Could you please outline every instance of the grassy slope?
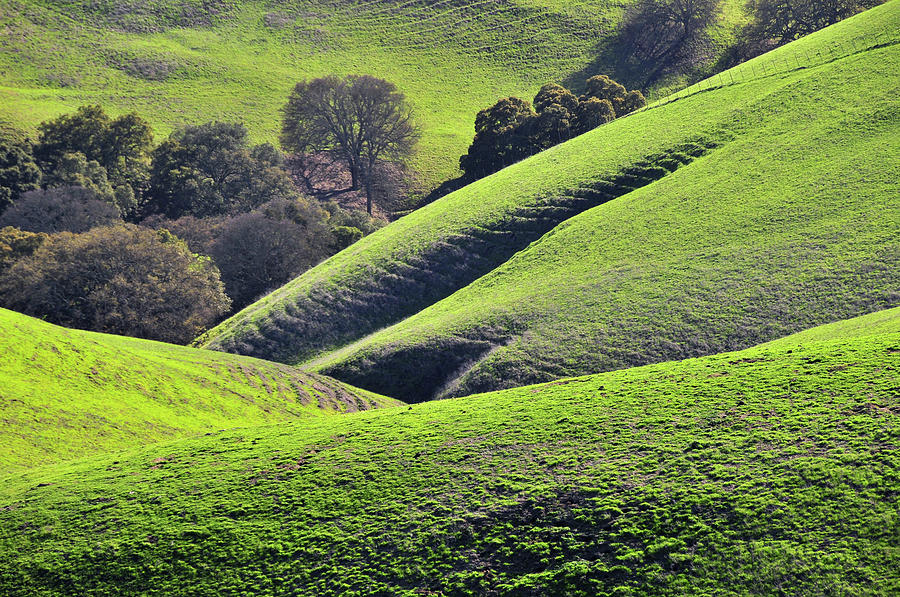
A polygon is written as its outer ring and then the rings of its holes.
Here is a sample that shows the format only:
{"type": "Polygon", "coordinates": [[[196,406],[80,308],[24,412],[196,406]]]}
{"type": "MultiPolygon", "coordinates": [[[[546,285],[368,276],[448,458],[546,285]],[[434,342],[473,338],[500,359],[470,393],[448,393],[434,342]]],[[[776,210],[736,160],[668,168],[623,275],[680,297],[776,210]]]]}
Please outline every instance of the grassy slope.
{"type": "MultiPolygon", "coordinates": [[[[391,80],[410,97],[423,122],[425,134],[414,166],[429,185],[452,176],[471,138],[475,113],[500,97],[519,95],[530,98],[541,84],[578,73],[581,79],[611,67],[594,59],[596,42],[612,32],[624,9],[609,0],[522,0],[443,2],[364,1],[359,3],[318,0],[247,2],[180,0],[73,2],[62,4],[48,0],[0,0],[0,122],[28,127],[88,102],[99,102],[115,112],[135,109],[150,120],[160,134],[176,125],[213,119],[243,120],[257,140],[276,141],[279,111],[292,85],[300,78],[333,73],[368,73],[391,80]]],[[[729,26],[741,22],[740,11],[729,10],[719,42],[727,42],[729,26]]]]}
{"type": "Polygon", "coordinates": [[[63,328],[0,308],[0,411],[3,423],[0,429],[0,473],[95,453],[126,449],[142,443],[173,439],[231,427],[248,426],[396,404],[394,400],[353,388],[322,376],[301,372],[284,365],[155,342],[63,328]]]}
{"type": "MultiPolygon", "coordinates": [[[[297,362],[410,315],[485,274],[542,233],[529,235],[513,214],[613,179],[648,156],[665,154],[691,138],[720,146],[656,182],[578,215],[474,284],[406,320],[321,359],[335,375],[394,396],[417,400],[448,389],[457,393],[740,348],[821,323],[897,304],[898,168],[897,67],[900,2],[894,1],[767,55],[764,61],[778,60],[785,72],[706,91],[617,121],[471,185],[388,226],[308,272],[211,331],[204,341],[210,347],[297,362]],[[784,58],[815,52],[834,47],[837,58],[811,68],[784,67],[784,58]],[[519,241],[483,246],[458,240],[501,230],[519,241]],[[883,35],[883,47],[853,53],[883,35]],[[455,387],[454,378],[480,360],[455,387]]],[[[757,60],[741,72],[763,72],[757,60]]]]}
{"type": "Polygon", "coordinates": [[[194,594],[593,595],[897,594],[900,523],[896,489],[900,484],[900,407],[896,376],[900,362],[900,332],[865,336],[898,327],[900,309],[882,316],[816,332],[829,341],[785,341],[738,352],[637,368],[465,398],[259,428],[226,431],[199,438],[17,474],[0,482],[0,592],[88,594],[120,593],[177,594],[189,585],[194,594]]]}

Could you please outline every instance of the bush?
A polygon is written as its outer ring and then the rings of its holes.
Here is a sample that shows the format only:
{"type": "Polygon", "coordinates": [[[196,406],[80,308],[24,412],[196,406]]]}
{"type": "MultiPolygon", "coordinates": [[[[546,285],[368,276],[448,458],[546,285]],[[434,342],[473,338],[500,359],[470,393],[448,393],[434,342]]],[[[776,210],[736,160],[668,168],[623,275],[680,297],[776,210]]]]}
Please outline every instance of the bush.
{"type": "Polygon", "coordinates": [[[121,220],[116,206],[104,200],[94,191],[80,187],[61,187],[45,190],[29,191],[0,217],[0,226],[10,226],[32,232],[55,233],[65,231],[75,233],[85,232],[95,227],[111,225],[121,220]]]}
{"type": "Polygon", "coordinates": [[[49,237],[32,255],[16,261],[0,279],[0,301],[6,307],[67,326],[177,343],[187,343],[215,322],[229,307],[217,269],[209,259],[193,255],[183,242],[164,230],[156,231],[127,224],[96,228],[82,234],[60,233],[49,237]]]}

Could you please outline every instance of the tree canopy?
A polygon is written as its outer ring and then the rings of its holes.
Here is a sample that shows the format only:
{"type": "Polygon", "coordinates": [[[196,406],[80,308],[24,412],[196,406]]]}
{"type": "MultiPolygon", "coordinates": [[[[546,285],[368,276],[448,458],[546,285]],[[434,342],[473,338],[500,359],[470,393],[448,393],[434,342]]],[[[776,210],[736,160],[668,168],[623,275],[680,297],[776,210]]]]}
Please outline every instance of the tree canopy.
{"type": "Polygon", "coordinates": [[[39,188],[42,177],[41,171],[34,158],[31,144],[26,142],[19,143],[8,140],[0,140],[0,214],[20,197],[22,193],[39,188]]]}
{"type": "Polygon", "coordinates": [[[344,160],[351,174],[352,189],[365,188],[368,211],[371,215],[374,198],[373,179],[377,160],[402,161],[411,155],[420,136],[411,108],[393,83],[368,75],[352,75],[342,78],[333,75],[296,83],[283,110],[281,144],[285,150],[300,154],[326,151],[336,153],[344,160]]]}
{"type": "Polygon", "coordinates": [[[283,158],[276,148],[268,144],[249,146],[247,131],[243,125],[216,122],[179,128],[153,151],[149,193],[143,208],[144,215],[161,214],[172,219],[184,215],[203,217],[246,212],[272,199],[297,196],[296,189],[283,166],[283,158]]]}
{"type": "Polygon", "coordinates": [[[134,217],[138,200],[146,189],[148,180],[149,154],[153,139],[150,124],[133,112],[113,119],[98,105],[86,105],[78,108],[75,112],[41,123],[38,128],[38,139],[34,147],[34,153],[39,166],[47,178],[44,182],[45,186],[81,184],[71,178],[79,174],[98,187],[100,178],[109,186],[113,199],[124,217],[134,217]]]}
{"type": "Polygon", "coordinates": [[[588,78],[585,94],[578,97],[561,85],[553,83],[544,85],[535,96],[533,104],[515,97],[505,98],[476,114],[475,135],[467,153],[460,158],[460,167],[469,179],[479,178],[594,128],[646,105],[643,95],[638,91],[630,91],[603,74],[588,78]]]}
{"type": "Polygon", "coordinates": [[[95,228],[82,234],[62,233],[51,235],[30,255],[17,260],[0,278],[0,302],[3,306],[66,326],[177,343],[189,342],[217,320],[229,306],[218,271],[210,259],[192,254],[184,243],[166,231],[155,231],[128,224],[95,228]]]}

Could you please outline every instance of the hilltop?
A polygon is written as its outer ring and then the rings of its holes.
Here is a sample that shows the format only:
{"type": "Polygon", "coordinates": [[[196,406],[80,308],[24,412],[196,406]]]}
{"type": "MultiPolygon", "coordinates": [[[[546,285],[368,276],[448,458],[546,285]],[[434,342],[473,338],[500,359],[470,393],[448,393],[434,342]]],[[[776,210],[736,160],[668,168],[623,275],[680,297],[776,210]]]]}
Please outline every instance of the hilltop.
{"type": "Polygon", "coordinates": [[[350,387],[321,375],[306,373],[277,363],[137,339],[63,328],[0,308],[0,409],[4,415],[0,434],[0,473],[96,453],[122,450],[149,443],[221,430],[396,405],[394,400],[350,387]]]}
{"type": "Polygon", "coordinates": [[[111,591],[152,595],[178,593],[189,585],[193,594],[274,594],[617,595],[782,593],[787,594],[896,594],[900,589],[896,560],[900,417],[896,383],[900,349],[900,308],[748,350],[419,405],[230,431],[8,476],[0,486],[0,592],[98,594],[111,591]]]}
{"type": "Polygon", "coordinates": [[[895,0],[774,51],[645,110],[613,122],[474,183],[372,234],[232,317],[200,339],[202,346],[314,366],[350,383],[410,401],[475,392],[746,347],[820,324],[897,304],[900,206],[895,172],[900,166],[897,71],[900,67],[900,2],[895,0]]]}
{"type": "MultiPolygon", "coordinates": [[[[0,0],[0,128],[23,127],[32,130],[38,123],[87,103],[101,103],[111,114],[135,110],[150,121],[161,136],[176,126],[219,119],[244,122],[255,141],[277,142],[279,112],[292,86],[301,78],[335,74],[369,74],[393,81],[410,99],[423,124],[424,134],[414,167],[428,188],[456,174],[458,160],[472,139],[475,113],[507,95],[531,98],[542,84],[555,81],[578,85],[594,73],[614,73],[619,56],[608,46],[628,2],[533,0],[445,0],[434,2],[387,0],[342,1],[322,0],[232,2],[224,0],[81,1],[61,3],[45,0],[0,0]]],[[[726,0],[722,24],[712,29],[712,56],[733,38],[734,26],[744,21],[739,0],[726,0]]]]}

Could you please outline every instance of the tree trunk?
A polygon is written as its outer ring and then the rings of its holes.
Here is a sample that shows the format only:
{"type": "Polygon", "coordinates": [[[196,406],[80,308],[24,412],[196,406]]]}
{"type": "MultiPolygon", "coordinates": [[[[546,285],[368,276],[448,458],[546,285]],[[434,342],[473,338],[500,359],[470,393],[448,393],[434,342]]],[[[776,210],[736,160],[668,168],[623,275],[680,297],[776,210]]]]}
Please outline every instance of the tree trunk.
{"type": "Polygon", "coordinates": [[[360,179],[360,173],[358,165],[350,163],[349,168],[351,176],[351,190],[358,190],[360,187],[359,177],[360,179]]]}
{"type": "Polygon", "coordinates": [[[367,212],[371,217],[373,208],[373,196],[374,194],[372,181],[370,173],[367,173],[365,180],[366,202],[367,208],[367,212]]]}

